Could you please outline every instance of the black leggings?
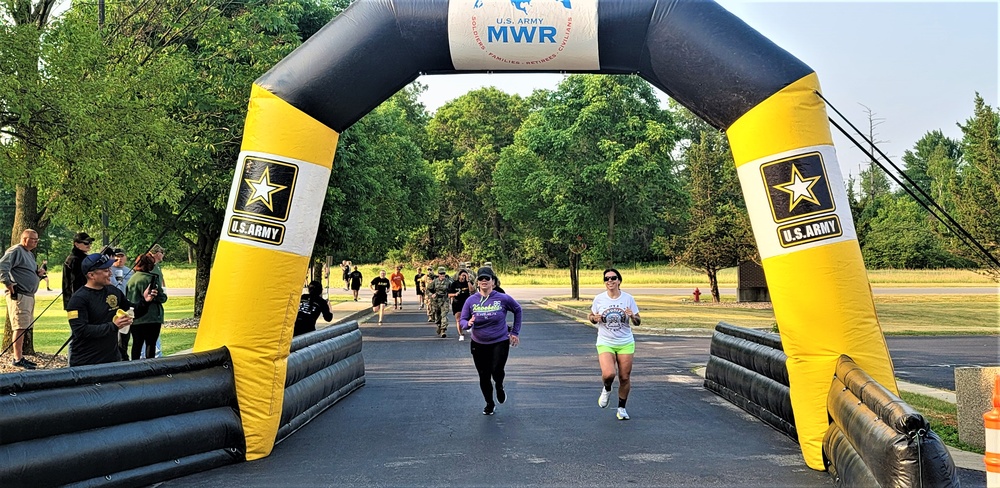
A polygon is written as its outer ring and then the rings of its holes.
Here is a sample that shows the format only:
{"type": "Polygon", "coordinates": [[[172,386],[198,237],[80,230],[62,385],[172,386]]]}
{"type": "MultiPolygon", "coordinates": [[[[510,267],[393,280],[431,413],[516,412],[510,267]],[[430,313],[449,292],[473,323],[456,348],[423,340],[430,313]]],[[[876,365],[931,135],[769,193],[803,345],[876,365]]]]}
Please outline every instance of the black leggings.
{"type": "Polygon", "coordinates": [[[503,381],[505,377],[504,367],[508,358],[510,347],[509,339],[500,342],[491,344],[483,344],[473,341],[471,343],[471,352],[479,377],[481,390],[487,404],[493,405],[493,383],[497,384],[497,389],[503,389],[503,381]]]}
{"type": "Polygon", "coordinates": [[[143,345],[145,345],[145,358],[150,359],[155,358],[156,341],[160,333],[161,323],[148,323],[144,324],[132,324],[130,332],[134,340],[131,349],[131,356],[132,360],[138,360],[142,351],[143,345]]]}

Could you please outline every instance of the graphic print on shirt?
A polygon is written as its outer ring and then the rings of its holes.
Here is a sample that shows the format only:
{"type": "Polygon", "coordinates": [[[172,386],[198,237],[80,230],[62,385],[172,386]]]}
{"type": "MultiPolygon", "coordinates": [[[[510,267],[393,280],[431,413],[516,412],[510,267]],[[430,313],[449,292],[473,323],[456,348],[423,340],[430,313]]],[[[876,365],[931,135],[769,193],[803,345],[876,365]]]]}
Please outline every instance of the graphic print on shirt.
{"type": "Polygon", "coordinates": [[[630,328],[628,316],[626,315],[625,310],[616,303],[610,306],[602,312],[602,316],[605,322],[604,326],[609,330],[613,332],[617,332],[623,329],[630,328]]]}
{"type": "Polygon", "coordinates": [[[494,300],[488,303],[488,305],[485,300],[472,306],[472,313],[485,316],[489,316],[496,312],[501,312],[503,308],[500,300],[494,300]]]}

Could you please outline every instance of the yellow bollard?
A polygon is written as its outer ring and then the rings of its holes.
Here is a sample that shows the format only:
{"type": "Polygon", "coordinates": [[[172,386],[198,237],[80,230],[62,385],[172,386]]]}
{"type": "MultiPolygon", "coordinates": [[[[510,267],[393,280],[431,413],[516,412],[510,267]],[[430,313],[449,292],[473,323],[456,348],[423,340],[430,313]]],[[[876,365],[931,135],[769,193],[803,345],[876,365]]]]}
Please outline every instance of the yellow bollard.
{"type": "Polygon", "coordinates": [[[984,413],[985,441],[985,462],[987,474],[987,488],[1000,488],[1000,375],[996,375],[994,390],[992,399],[993,407],[991,411],[984,413]]]}

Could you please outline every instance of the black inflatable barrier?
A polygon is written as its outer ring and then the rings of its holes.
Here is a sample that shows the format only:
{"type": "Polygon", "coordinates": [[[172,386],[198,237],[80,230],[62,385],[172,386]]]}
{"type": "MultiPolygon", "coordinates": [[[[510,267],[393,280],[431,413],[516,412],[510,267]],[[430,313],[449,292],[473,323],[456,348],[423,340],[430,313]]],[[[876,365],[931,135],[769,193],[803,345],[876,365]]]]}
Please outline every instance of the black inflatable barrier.
{"type": "Polygon", "coordinates": [[[236,400],[235,385],[228,349],[221,348],[213,351],[152,360],[0,375],[0,486],[52,486],[78,483],[111,486],[134,486],[158,481],[240,461],[244,458],[244,438],[236,400]]]}
{"type": "Polygon", "coordinates": [[[720,321],[716,326],[711,343],[709,361],[706,367],[704,386],[797,442],[797,437],[790,397],[787,370],[785,366],[786,356],[781,349],[780,337],[776,334],[740,327],[720,321]]]}
{"type": "Polygon", "coordinates": [[[364,362],[362,352],[363,343],[361,332],[356,321],[352,321],[294,337],[288,361],[281,419],[276,436],[276,444],[281,442],[339,400],[364,385],[364,362]]]}
{"type": "Polygon", "coordinates": [[[874,380],[846,355],[840,357],[828,396],[827,409],[834,423],[824,436],[823,449],[825,464],[839,485],[848,486],[912,487],[948,487],[960,485],[954,463],[943,441],[932,430],[921,414],[874,380]]]}

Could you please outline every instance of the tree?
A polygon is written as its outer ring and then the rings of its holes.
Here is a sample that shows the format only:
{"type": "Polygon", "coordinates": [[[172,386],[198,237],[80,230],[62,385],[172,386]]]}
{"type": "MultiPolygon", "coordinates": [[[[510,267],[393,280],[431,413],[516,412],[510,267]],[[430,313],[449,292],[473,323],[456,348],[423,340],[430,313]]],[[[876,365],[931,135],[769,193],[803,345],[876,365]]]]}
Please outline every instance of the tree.
{"type": "Polygon", "coordinates": [[[425,216],[436,189],[431,169],[423,158],[420,144],[427,118],[426,111],[417,99],[422,89],[421,85],[411,85],[393,96],[344,132],[341,136],[321,219],[314,256],[333,255],[345,257],[358,262],[377,262],[387,258],[391,250],[401,249],[416,231],[426,224],[425,216]]]}
{"type": "Polygon", "coordinates": [[[445,238],[437,240],[443,253],[483,261],[489,260],[499,265],[511,262],[514,232],[498,211],[492,191],[494,171],[502,150],[513,142],[514,136],[527,114],[527,106],[519,96],[507,94],[493,87],[472,91],[455,99],[439,108],[427,125],[429,158],[432,162],[440,192],[440,198],[431,199],[440,203],[439,216],[431,230],[445,238]]]}
{"type": "Polygon", "coordinates": [[[876,216],[871,220],[868,236],[862,251],[866,265],[873,268],[911,269],[916,268],[936,268],[948,265],[954,260],[943,248],[940,241],[927,224],[928,214],[918,203],[909,198],[896,198],[887,201],[879,210],[876,216]]]}
{"type": "Polygon", "coordinates": [[[571,277],[575,270],[574,249],[586,249],[586,255],[613,267],[617,247],[628,247],[628,239],[643,229],[660,225],[657,216],[666,211],[680,187],[671,155],[677,135],[671,114],[660,108],[650,86],[636,76],[573,75],[562,82],[556,91],[546,95],[540,109],[530,115],[516,135],[512,145],[501,152],[494,177],[494,193],[502,215],[518,225],[521,232],[555,246],[554,250],[569,257],[571,277]]]}
{"type": "Polygon", "coordinates": [[[939,129],[927,133],[915,143],[914,150],[906,150],[902,158],[905,167],[904,173],[917,184],[920,189],[929,194],[931,190],[931,183],[932,179],[929,173],[932,159],[946,157],[956,162],[961,156],[960,143],[945,136],[939,129]]]}
{"type": "MultiPolygon", "coordinates": [[[[166,113],[171,86],[182,69],[161,56],[159,46],[146,42],[153,36],[138,38],[120,35],[115,22],[146,18],[148,29],[169,21],[173,32],[182,29],[188,19],[183,16],[166,19],[153,3],[113,4],[107,29],[97,29],[95,4],[75,5],[55,22],[50,17],[55,1],[43,0],[35,2],[8,0],[0,4],[0,103],[0,170],[16,196],[11,243],[25,228],[33,228],[45,236],[45,230],[56,218],[81,228],[97,228],[102,208],[111,219],[126,221],[138,207],[153,199],[170,200],[170,194],[161,194],[154,182],[173,173],[181,160],[173,149],[175,138],[185,138],[166,113]]],[[[25,340],[25,353],[34,353],[30,331],[25,340]]],[[[9,324],[5,328],[5,342],[10,338],[9,324]]]]}
{"type": "MultiPolygon", "coordinates": [[[[963,124],[958,124],[964,134],[961,145],[964,161],[960,171],[961,182],[958,191],[959,197],[955,203],[959,221],[982,246],[996,259],[1000,256],[1000,113],[985,103],[982,97],[977,93],[975,97],[974,115],[963,124]]],[[[995,280],[1000,281],[1000,269],[991,260],[979,253],[970,250],[965,253],[967,257],[980,265],[987,274],[995,280]]]]}
{"type": "Polygon", "coordinates": [[[668,255],[673,255],[676,262],[706,273],[709,280],[713,301],[720,302],[717,274],[719,270],[735,266],[743,261],[755,258],[756,250],[746,208],[741,193],[737,190],[740,186],[732,154],[725,136],[696,117],[686,109],[680,109],[679,118],[688,142],[682,150],[683,175],[686,181],[687,207],[684,216],[685,231],[669,238],[659,238],[659,248],[668,255]]]}

